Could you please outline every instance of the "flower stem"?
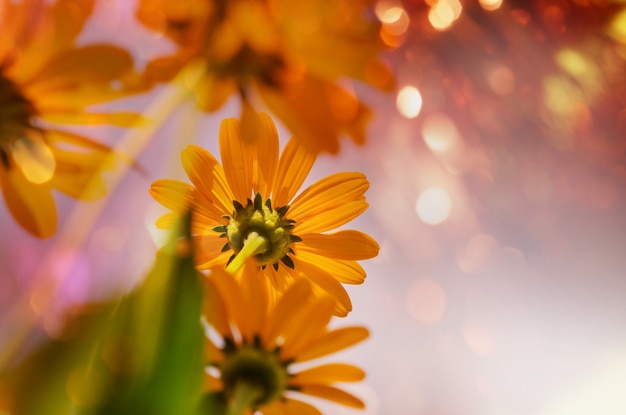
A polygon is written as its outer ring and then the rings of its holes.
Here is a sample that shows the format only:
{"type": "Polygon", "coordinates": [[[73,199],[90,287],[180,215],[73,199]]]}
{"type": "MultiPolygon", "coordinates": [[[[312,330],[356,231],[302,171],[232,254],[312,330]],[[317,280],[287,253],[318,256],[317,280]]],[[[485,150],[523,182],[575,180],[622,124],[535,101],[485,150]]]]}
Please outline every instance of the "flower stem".
{"type": "Polygon", "coordinates": [[[246,409],[251,409],[255,403],[261,396],[263,394],[263,390],[256,386],[247,382],[243,382],[239,381],[235,386],[232,397],[228,405],[226,415],[241,415],[245,413],[246,409]]]}
{"type": "Polygon", "coordinates": [[[268,243],[266,238],[261,236],[256,232],[251,232],[247,237],[242,248],[236,255],[226,268],[226,272],[233,274],[244,264],[247,259],[255,255],[266,251],[268,243]]]}

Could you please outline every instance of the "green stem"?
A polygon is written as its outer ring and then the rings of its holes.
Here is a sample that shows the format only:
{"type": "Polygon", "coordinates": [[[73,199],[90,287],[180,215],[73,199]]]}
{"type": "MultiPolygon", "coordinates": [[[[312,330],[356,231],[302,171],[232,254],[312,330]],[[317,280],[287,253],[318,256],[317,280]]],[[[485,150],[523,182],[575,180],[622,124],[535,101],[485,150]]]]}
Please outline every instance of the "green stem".
{"type": "Polygon", "coordinates": [[[253,256],[266,251],[268,243],[266,238],[261,236],[256,232],[251,232],[247,237],[241,250],[237,253],[235,257],[226,268],[226,272],[233,274],[244,264],[247,259],[253,256]]]}
{"type": "Polygon", "coordinates": [[[243,382],[239,381],[234,388],[233,394],[228,404],[226,415],[242,415],[247,409],[251,409],[255,403],[263,395],[263,390],[258,387],[247,382],[243,382]]]}

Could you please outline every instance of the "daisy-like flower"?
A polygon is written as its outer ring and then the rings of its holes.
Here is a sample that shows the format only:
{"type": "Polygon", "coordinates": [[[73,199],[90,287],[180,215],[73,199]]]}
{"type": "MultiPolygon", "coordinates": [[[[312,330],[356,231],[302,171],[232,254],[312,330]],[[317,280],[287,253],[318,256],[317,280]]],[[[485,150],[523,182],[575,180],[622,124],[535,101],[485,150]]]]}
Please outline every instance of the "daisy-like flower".
{"type": "Polygon", "coordinates": [[[193,185],[174,180],[158,180],[152,184],[150,192],[157,201],[173,211],[162,216],[156,223],[159,228],[168,228],[192,204],[194,210],[192,229],[197,249],[196,264],[202,270],[218,265],[233,273],[250,257],[254,257],[260,273],[278,296],[294,281],[304,277],[312,281],[317,292],[325,292],[336,300],[335,314],[345,316],[351,309],[350,298],[341,283],[358,284],[363,282],[366,274],[357,261],[374,257],[378,252],[379,246],[370,236],[355,230],[343,230],[332,233],[326,233],[345,224],[365,211],[368,206],[364,194],[370,185],[364,175],[356,172],[338,173],[319,180],[295,197],[297,192],[311,169],[316,158],[314,154],[304,149],[300,141],[292,138],[286,145],[279,159],[279,143],[276,129],[270,117],[263,113],[257,115],[261,121],[257,140],[251,144],[241,138],[240,122],[233,118],[225,119],[220,126],[219,141],[222,165],[207,151],[197,146],[190,146],[182,152],[183,166],[193,185]]]}
{"type": "Polygon", "coordinates": [[[363,380],[364,373],[360,368],[344,363],[328,363],[317,366],[308,365],[309,369],[297,370],[298,364],[329,355],[359,342],[368,337],[368,330],[362,327],[352,327],[329,330],[328,326],[334,307],[331,299],[313,295],[310,283],[303,278],[291,286],[273,307],[269,303],[265,286],[258,279],[256,266],[247,264],[243,267],[240,284],[220,268],[214,269],[205,281],[206,290],[204,312],[206,320],[214,330],[207,343],[206,354],[208,365],[205,389],[209,392],[222,391],[232,414],[246,413],[251,414],[256,410],[265,415],[275,415],[296,413],[302,415],[320,415],[319,409],[296,398],[299,393],[325,399],[356,408],[364,408],[362,400],[332,385],[337,382],[351,382],[363,380]]]}
{"type": "Polygon", "coordinates": [[[97,174],[110,152],[109,148],[81,135],[62,131],[55,127],[55,123],[89,124],[93,123],[130,124],[136,118],[131,114],[100,114],[83,112],[86,106],[100,103],[122,95],[111,83],[130,73],[133,63],[128,53],[115,47],[100,45],[77,48],[73,42],[93,9],[93,1],[87,0],[79,1],[59,0],[55,3],[33,0],[12,1],[0,0],[0,25],[2,32],[0,39],[0,188],[9,211],[20,225],[33,235],[44,238],[54,234],[57,224],[57,216],[52,191],[57,190],[73,198],[92,199],[104,193],[104,184],[97,174]]]}
{"type": "Polygon", "coordinates": [[[152,29],[163,32],[179,46],[178,54],[157,59],[149,64],[145,75],[151,81],[167,81],[185,64],[193,60],[206,62],[206,74],[197,89],[197,101],[201,108],[209,112],[217,110],[235,93],[242,97],[242,121],[246,130],[254,131],[256,122],[249,97],[256,93],[268,108],[312,151],[338,152],[338,138],[345,133],[360,145],[365,139],[365,125],[371,114],[353,93],[339,86],[336,81],[341,78],[353,78],[376,87],[390,89],[393,83],[389,70],[376,57],[384,48],[379,36],[379,24],[365,17],[375,1],[331,0],[243,0],[229,1],[207,0],[140,0],[138,19],[152,29]]]}

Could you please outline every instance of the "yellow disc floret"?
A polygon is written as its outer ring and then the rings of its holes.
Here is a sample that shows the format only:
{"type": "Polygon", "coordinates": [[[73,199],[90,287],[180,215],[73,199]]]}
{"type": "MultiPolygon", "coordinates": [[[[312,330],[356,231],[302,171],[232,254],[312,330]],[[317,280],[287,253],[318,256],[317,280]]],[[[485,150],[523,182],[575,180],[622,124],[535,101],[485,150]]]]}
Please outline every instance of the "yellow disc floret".
{"type": "Polygon", "coordinates": [[[236,394],[237,389],[246,388],[254,392],[251,406],[255,408],[269,403],[280,398],[287,387],[288,375],[285,363],[281,362],[276,351],[269,351],[262,348],[259,341],[254,343],[236,347],[232,342],[225,347],[225,358],[218,366],[227,400],[232,400],[236,394]]]}
{"type": "Polygon", "coordinates": [[[235,272],[248,257],[254,256],[260,265],[264,267],[271,264],[277,270],[279,261],[293,269],[293,262],[288,254],[294,254],[290,247],[291,243],[302,241],[299,237],[291,233],[294,227],[295,221],[285,218],[289,205],[274,209],[272,207],[270,198],[263,201],[261,194],[257,193],[253,201],[249,199],[245,207],[237,201],[233,201],[234,211],[232,216],[224,216],[229,221],[227,225],[219,226],[212,229],[229,239],[223,250],[233,249],[234,253],[231,257],[227,266],[229,272],[235,272]]]}

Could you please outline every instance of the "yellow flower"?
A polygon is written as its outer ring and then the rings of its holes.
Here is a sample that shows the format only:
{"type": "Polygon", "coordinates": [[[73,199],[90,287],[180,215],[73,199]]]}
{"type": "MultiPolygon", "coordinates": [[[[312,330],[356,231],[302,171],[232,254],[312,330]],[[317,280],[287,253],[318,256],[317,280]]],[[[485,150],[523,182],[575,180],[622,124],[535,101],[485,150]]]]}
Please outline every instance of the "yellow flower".
{"type": "Polygon", "coordinates": [[[194,186],[175,180],[159,180],[153,183],[150,192],[157,201],[173,211],[162,216],[157,222],[157,227],[166,228],[192,203],[194,211],[192,230],[197,248],[196,262],[199,269],[207,269],[213,266],[227,266],[228,272],[235,272],[248,257],[254,257],[264,278],[278,296],[294,281],[304,277],[312,281],[317,292],[326,292],[336,300],[335,314],[345,316],[351,309],[350,298],[341,283],[361,284],[367,274],[356,261],[376,256],[379,248],[376,242],[366,234],[353,230],[343,230],[330,234],[326,233],[345,224],[365,211],[368,206],[364,194],[370,184],[363,174],[354,172],[337,173],[317,181],[295,197],[317,157],[303,148],[300,141],[292,139],[287,143],[279,160],[277,131],[270,117],[262,113],[257,115],[261,122],[257,141],[251,144],[241,139],[240,122],[233,118],[225,119],[221,124],[219,138],[222,166],[208,151],[196,146],[189,146],[182,153],[183,167],[194,186]]]}
{"type": "Polygon", "coordinates": [[[257,409],[264,415],[295,413],[302,415],[320,415],[319,411],[314,407],[295,398],[300,393],[329,400],[356,408],[364,408],[362,401],[350,394],[332,385],[337,382],[353,382],[363,380],[364,372],[359,368],[345,363],[328,363],[298,371],[294,367],[301,363],[331,354],[362,341],[369,336],[367,329],[360,327],[351,327],[329,330],[327,326],[331,318],[334,306],[330,298],[313,295],[310,283],[303,278],[291,286],[274,306],[269,305],[267,294],[256,273],[256,267],[247,264],[243,267],[240,285],[232,277],[219,268],[213,270],[206,280],[204,315],[210,326],[206,352],[209,367],[204,388],[209,392],[222,391],[232,413],[243,413],[247,407],[250,414],[257,409]]]}
{"type": "Polygon", "coordinates": [[[206,63],[206,75],[197,89],[197,101],[201,108],[208,112],[218,110],[232,94],[239,94],[242,100],[242,128],[247,131],[255,131],[256,120],[250,103],[253,94],[257,94],[266,106],[312,151],[338,152],[338,138],[345,133],[360,145],[365,141],[365,126],[371,113],[353,93],[339,86],[336,81],[341,78],[353,78],[380,88],[391,89],[393,81],[389,71],[376,56],[383,50],[378,24],[364,17],[375,1],[331,0],[244,0],[232,1],[188,0],[140,0],[138,19],[152,29],[163,32],[180,46],[177,54],[157,59],[148,66],[145,76],[152,81],[167,81],[185,64],[192,60],[200,60],[206,63]]]}
{"type": "Polygon", "coordinates": [[[6,205],[16,220],[25,230],[38,237],[48,237],[54,233],[57,225],[56,207],[52,194],[53,188],[73,198],[88,199],[95,198],[104,192],[103,180],[96,175],[111,150],[81,135],[58,130],[53,123],[91,124],[107,122],[120,125],[130,124],[135,118],[130,114],[97,114],[84,112],[85,106],[102,102],[122,95],[110,82],[118,79],[132,68],[132,61],[126,52],[110,46],[91,46],[76,48],[73,43],[93,8],[93,1],[80,1],[60,0],[53,4],[36,0],[11,1],[0,0],[0,25],[2,32],[0,39],[0,185],[6,205]]]}

